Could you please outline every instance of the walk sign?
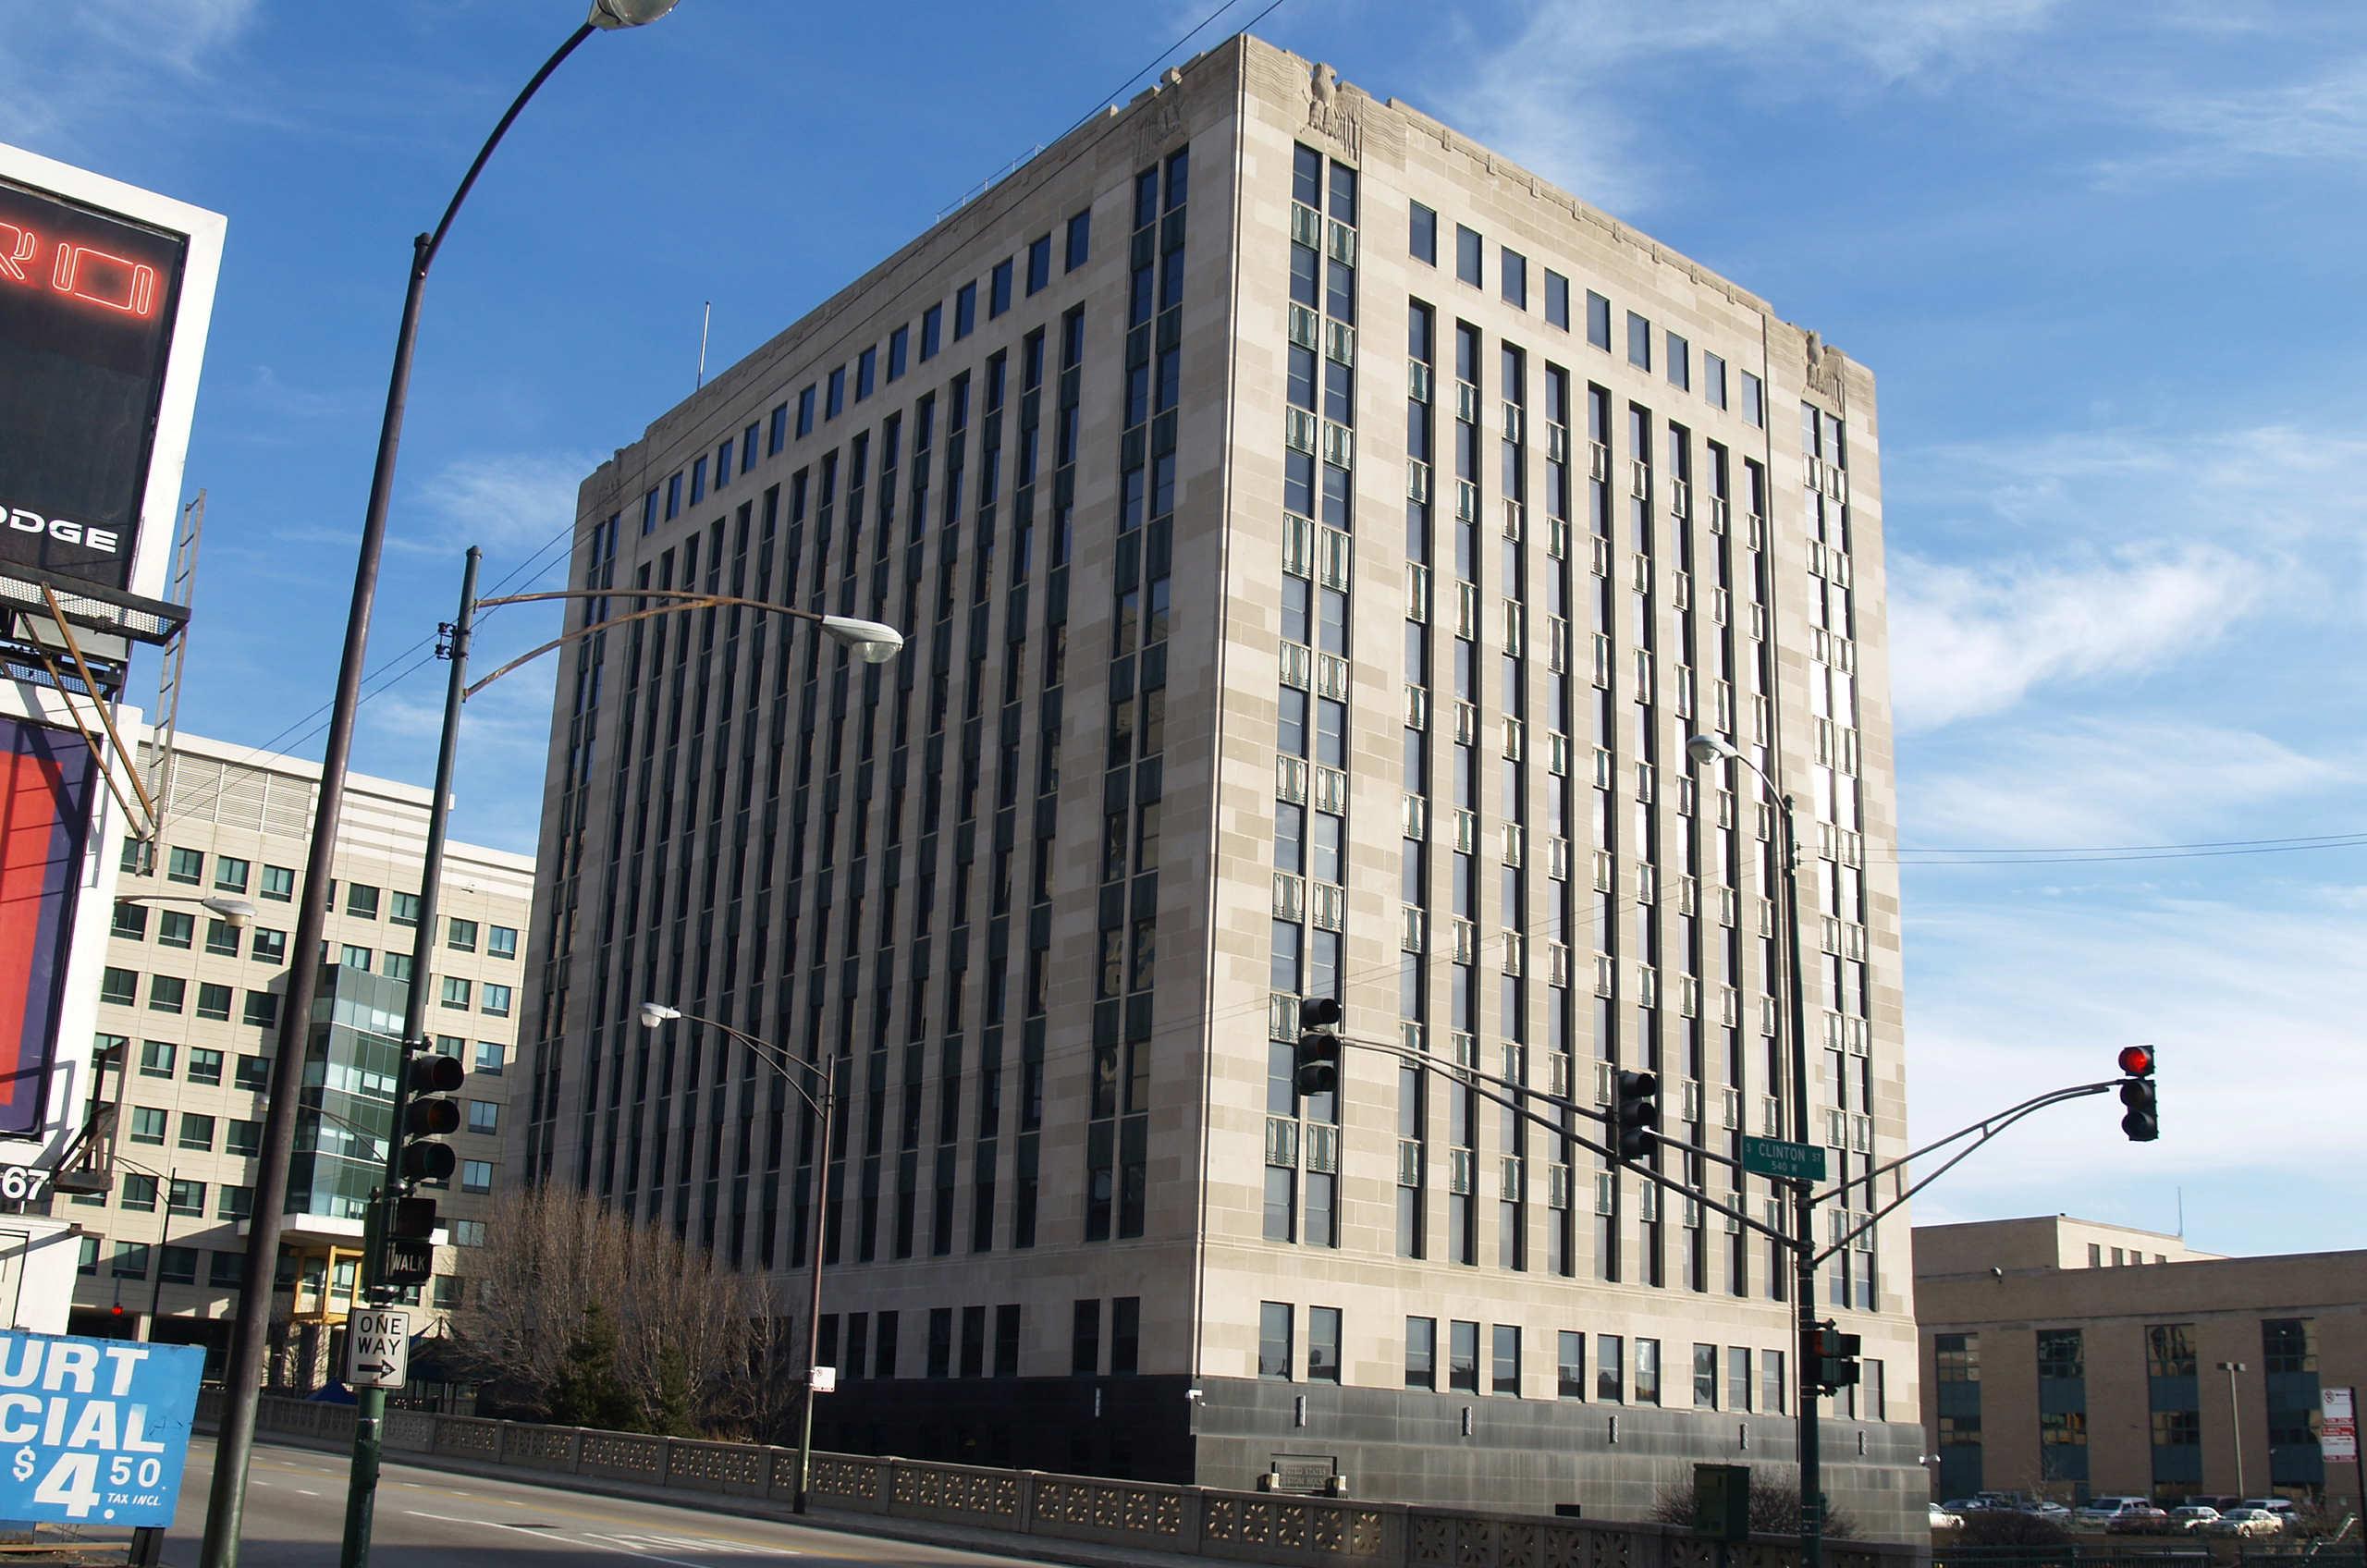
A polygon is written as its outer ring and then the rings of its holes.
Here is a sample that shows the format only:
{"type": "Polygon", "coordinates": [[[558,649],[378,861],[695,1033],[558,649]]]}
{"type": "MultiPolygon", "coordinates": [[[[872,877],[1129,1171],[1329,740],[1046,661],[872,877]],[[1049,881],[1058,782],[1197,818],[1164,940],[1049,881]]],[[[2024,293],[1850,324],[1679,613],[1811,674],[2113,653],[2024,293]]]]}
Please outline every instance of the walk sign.
{"type": "Polygon", "coordinates": [[[202,1348],[0,1330],[0,1519],[140,1526],[169,1526],[176,1512],[203,1362],[202,1348]]]}
{"type": "Polygon", "coordinates": [[[358,1309],[350,1314],[348,1324],[348,1384],[354,1388],[400,1389],[408,1380],[409,1312],[399,1309],[358,1309]]]}

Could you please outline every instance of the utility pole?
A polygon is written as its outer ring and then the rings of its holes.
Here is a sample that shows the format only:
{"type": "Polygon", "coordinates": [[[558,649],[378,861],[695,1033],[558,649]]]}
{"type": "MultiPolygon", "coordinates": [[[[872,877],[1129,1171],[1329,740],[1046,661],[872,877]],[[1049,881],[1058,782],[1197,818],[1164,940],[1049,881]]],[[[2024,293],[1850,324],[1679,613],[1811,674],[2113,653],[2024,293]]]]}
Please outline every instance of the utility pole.
{"type": "MultiPolygon", "coordinates": [[[[472,545],[466,553],[460,604],[448,638],[449,674],[428,823],[398,1070],[394,1076],[383,1185],[372,1202],[373,1221],[362,1264],[362,1293],[375,1306],[391,1295],[384,1267],[398,1197],[407,1183],[402,1166],[406,1103],[411,1086],[412,1056],[428,1048],[425,1019],[439,920],[439,895],[460,720],[466,685],[468,647],[472,630],[480,551],[472,545]]],[[[369,1557],[383,1439],[386,1390],[375,1386],[356,1389],[355,1437],[339,1568],[364,1568],[369,1557]]]]}

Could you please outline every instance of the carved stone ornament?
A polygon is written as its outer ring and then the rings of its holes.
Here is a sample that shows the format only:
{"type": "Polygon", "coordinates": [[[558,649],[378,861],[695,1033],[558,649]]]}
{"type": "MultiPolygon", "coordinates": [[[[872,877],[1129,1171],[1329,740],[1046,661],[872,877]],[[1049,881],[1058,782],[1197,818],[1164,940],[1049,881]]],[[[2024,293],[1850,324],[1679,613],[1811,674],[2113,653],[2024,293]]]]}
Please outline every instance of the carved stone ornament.
{"type": "Polygon", "coordinates": [[[1840,349],[1824,346],[1819,334],[1812,331],[1806,334],[1807,366],[1806,378],[1809,386],[1830,399],[1836,410],[1846,410],[1846,356],[1840,349]]]}
{"type": "Polygon", "coordinates": [[[1341,89],[1335,70],[1326,63],[1318,62],[1312,67],[1309,80],[1310,99],[1307,121],[1309,129],[1332,141],[1353,160],[1362,157],[1362,129],[1341,89]]]}
{"type": "Polygon", "coordinates": [[[1142,106],[1134,135],[1134,159],[1137,164],[1160,157],[1184,132],[1184,116],[1181,94],[1174,90],[1181,80],[1181,72],[1170,69],[1149,103],[1142,106]]]}

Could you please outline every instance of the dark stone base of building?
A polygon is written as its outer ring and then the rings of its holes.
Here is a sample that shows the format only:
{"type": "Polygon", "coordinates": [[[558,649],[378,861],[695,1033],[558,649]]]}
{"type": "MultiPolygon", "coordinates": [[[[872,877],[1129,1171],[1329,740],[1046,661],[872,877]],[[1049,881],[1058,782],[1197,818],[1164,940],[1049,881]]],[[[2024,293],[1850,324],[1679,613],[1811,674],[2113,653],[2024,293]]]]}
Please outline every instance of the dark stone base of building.
{"type": "MultiPolygon", "coordinates": [[[[1254,1380],[1147,1378],[861,1380],[844,1384],[816,1407],[816,1449],[1251,1490],[1269,1475],[1289,1489],[1320,1489],[1331,1476],[1347,1495],[1416,1503],[1538,1513],[1576,1508],[1586,1517],[1644,1518],[1663,1488],[1690,1487],[1692,1464],[1704,1462],[1767,1466],[1789,1485],[1794,1476],[1796,1423],[1788,1417],[1254,1380]]],[[[1825,1495],[1869,1539],[1928,1538],[1920,1430],[1913,1426],[1828,1419],[1822,1428],[1825,1495]]]]}

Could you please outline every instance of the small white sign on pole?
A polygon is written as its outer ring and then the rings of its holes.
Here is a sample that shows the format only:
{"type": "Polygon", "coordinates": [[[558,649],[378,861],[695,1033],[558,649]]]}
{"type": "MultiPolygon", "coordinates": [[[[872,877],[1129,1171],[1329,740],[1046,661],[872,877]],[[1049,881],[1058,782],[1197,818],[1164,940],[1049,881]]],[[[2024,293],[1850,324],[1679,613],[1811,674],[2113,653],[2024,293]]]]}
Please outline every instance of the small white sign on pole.
{"type": "Polygon", "coordinates": [[[348,1321],[348,1383],[354,1388],[399,1389],[408,1381],[408,1349],[411,1334],[408,1310],[373,1308],[352,1311],[348,1321]]]}
{"type": "Polygon", "coordinates": [[[2352,1390],[2348,1387],[2327,1387],[2321,1390],[2322,1403],[2320,1440],[2323,1459],[2329,1461],[2353,1461],[2358,1457],[2356,1419],[2352,1390]]]}
{"type": "Polygon", "coordinates": [[[822,1393],[834,1392],[837,1387],[838,1370],[834,1366],[817,1366],[811,1369],[809,1385],[813,1391],[822,1393]]]}

